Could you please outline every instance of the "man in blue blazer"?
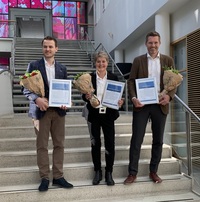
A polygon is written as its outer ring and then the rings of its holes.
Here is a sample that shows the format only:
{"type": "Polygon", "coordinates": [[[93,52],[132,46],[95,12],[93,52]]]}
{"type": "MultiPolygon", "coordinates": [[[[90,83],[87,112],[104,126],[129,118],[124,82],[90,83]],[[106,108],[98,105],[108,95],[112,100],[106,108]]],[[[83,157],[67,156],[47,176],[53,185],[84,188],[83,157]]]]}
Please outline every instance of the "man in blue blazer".
{"type": "Polygon", "coordinates": [[[48,147],[49,133],[51,133],[53,144],[53,165],[52,169],[53,179],[53,185],[65,188],[71,188],[74,186],[66,181],[63,176],[64,147],[65,129],[65,124],[66,106],[54,107],[49,107],[48,103],[49,97],[49,84],[52,79],[67,79],[67,72],[66,67],[57,62],[54,57],[58,50],[57,41],[54,37],[46,36],[42,41],[42,48],[44,57],[39,60],[31,62],[28,67],[27,72],[31,73],[34,70],[39,70],[41,73],[43,79],[45,91],[45,96],[41,97],[38,95],[24,88],[23,92],[25,96],[29,99],[30,103],[28,116],[33,119],[35,132],[37,136],[36,144],[37,148],[37,163],[39,168],[39,172],[41,179],[41,183],[39,187],[39,191],[47,191],[49,186],[49,177],[50,169],[48,151],[48,147]]]}

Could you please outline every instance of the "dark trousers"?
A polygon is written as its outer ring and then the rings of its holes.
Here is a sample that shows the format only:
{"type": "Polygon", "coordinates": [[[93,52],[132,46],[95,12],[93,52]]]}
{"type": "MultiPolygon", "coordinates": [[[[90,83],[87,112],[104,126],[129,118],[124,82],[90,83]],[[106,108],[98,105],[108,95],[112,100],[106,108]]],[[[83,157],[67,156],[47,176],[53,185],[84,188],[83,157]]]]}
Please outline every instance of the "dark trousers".
{"type": "Polygon", "coordinates": [[[115,135],[114,120],[110,120],[110,118],[108,118],[107,114],[98,114],[95,118],[91,123],[90,125],[91,129],[91,150],[92,158],[94,166],[94,170],[96,171],[101,170],[101,127],[104,135],[105,153],[105,157],[106,165],[105,170],[108,172],[112,172],[113,170],[114,159],[115,153],[115,135]]]}
{"type": "Polygon", "coordinates": [[[148,105],[144,106],[142,110],[137,112],[133,111],[132,132],[132,136],[130,144],[129,163],[129,174],[136,175],[138,171],[138,164],[140,156],[141,147],[145,133],[148,120],[151,119],[152,139],[152,144],[151,157],[150,164],[149,168],[150,172],[157,172],[160,161],[161,160],[162,152],[163,139],[164,131],[167,115],[163,114],[158,104],[150,104],[152,105],[148,105]]]}

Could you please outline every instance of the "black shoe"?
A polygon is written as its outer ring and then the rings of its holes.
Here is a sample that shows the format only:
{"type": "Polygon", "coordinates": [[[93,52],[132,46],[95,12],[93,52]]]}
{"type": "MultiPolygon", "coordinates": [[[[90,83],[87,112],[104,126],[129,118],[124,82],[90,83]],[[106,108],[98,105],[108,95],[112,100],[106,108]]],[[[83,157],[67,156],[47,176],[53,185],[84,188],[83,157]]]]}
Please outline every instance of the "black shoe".
{"type": "Polygon", "coordinates": [[[110,172],[106,172],[105,175],[105,180],[108,186],[112,186],[116,184],[115,183],[112,177],[112,173],[110,172]]]}
{"type": "Polygon", "coordinates": [[[53,179],[53,181],[52,185],[54,186],[58,186],[64,188],[73,188],[73,185],[68,182],[64,179],[64,177],[57,179],[53,179]]]}
{"type": "Polygon", "coordinates": [[[102,171],[100,170],[101,171],[97,171],[96,170],[95,175],[92,182],[94,186],[95,185],[98,185],[102,179],[102,171]]]}
{"type": "Polygon", "coordinates": [[[49,186],[49,180],[44,178],[41,180],[41,183],[38,189],[38,190],[42,192],[43,191],[47,191],[49,186]]]}

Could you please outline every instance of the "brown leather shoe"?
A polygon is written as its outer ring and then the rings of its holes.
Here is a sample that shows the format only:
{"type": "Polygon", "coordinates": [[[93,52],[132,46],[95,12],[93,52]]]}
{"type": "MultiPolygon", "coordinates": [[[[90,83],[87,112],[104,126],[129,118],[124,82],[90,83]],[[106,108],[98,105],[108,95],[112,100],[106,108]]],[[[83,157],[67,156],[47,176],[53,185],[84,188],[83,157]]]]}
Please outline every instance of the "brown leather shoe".
{"type": "Polygon", "coordinates": [[[153,182],[157,183],[161,183],[162,181],[162,179],[154,172],[150,172],[149,174],[150,180],[151,178],[153,182]]]}
{"type": "Polygon", "coordinates": [[[136,175],[132,175],[130,173],[124,182],[125,185],[133,183],[136,179],[136,175]]]}

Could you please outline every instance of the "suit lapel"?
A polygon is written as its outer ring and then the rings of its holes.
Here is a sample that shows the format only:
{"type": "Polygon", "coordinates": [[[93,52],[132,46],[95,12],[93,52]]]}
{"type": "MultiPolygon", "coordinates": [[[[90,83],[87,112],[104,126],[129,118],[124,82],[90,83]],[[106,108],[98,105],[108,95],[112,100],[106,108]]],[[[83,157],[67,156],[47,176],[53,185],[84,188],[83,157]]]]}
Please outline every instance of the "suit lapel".
{"type": "Polygon", "coordinates": [[[143,71],[144,77],[148,77],[148,63],[147,54],[146,54],[142,57],[145,57],[141,59],[143,60],[141,60],[143,64],[142,63],[143,68],[143,71]]]}
{"type": "Polygon", "coordinates": [[[55,79],[59,79],[60,78],[59,74],[60,76],[60,69],[56,62],[55,63],[55,79]]]}
{"type": "Polygon", "coordinates": [[[39,63],[39,67],[38,68],[43,76],[43,78],[45,85],[49,86],[46,72],[45,66],[44,59],[41,59],[39,63]]]}

